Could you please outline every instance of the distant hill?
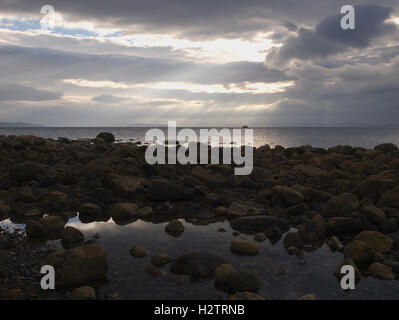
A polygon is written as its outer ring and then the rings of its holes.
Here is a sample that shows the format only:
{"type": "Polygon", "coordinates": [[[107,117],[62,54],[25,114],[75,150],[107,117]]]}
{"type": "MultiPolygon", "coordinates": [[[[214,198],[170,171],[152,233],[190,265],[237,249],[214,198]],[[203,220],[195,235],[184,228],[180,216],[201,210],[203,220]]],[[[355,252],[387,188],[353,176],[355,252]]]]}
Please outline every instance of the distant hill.
{"type": "Polygon", "coordinates": [[[45,127],[42,125],[34,124],[22,122],[0,122],[0,127],[34,127],[45,127]]]}

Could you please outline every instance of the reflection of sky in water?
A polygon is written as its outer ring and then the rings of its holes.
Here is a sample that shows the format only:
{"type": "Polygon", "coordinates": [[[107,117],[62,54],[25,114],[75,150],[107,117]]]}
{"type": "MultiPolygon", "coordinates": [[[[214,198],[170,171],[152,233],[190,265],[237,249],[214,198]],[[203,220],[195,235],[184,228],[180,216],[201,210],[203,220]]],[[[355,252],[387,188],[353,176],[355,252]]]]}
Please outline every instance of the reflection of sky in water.
{"type": "MultiPolygon", "coordinates": [[[[220,222],[211,224],[207,226],[195,226],[181,220],[185,226],[185,231],[181,236],[176,238],[171,236],[164,231],[166,223],[155,224],[139,220],[128,225],[120,226],[114,223],[112,219],[106,222],[81,223],[78,217],[68,220],[68,225],[75,227],[83,232],[86,240],[90,240],[98,232],[100,236],[99,243],[108,250],[110,268],[108,273],[109,287],[113,292],[118,292],[121,298],[132,299],[203,299],[226,298],[226,294],[215,289],[213,280],[181,285],[170,282],[168,277],[156,278],[146,274],[143,269],[150,264],[150,256],[140,259],[132,257],[129,252],[130,248],[137,245],[142,246],[154,253],[168,253],[172,258],[189,251],[200,251],[214,253],[226,259],[237,269],[254,269],[261,273],[264,282],[259,292],[263,296],[273,299],[296,299],[305,294],[314,293],[321,299],[398,299],[399,281],[384,281],[371,278],[363,278],[353,292],[343,292],[333,273],[343,258],[342,253],[334,253],[325,245],[313,252],[307,253],[304,259],[299,259],[295,256],[291,256],[285,251],[281,240],[273,246],[268,240],[260,244],[261,252],[256,256],[236,256],[230,250],[230,241],[235,238],[228,222],[220,222]],[[278,274],[277,269],[288,269],[288,274],[278,274]],[[228,232],[219,232],[218,228],[224,228],[228,232]]],[[[0,222],[1,226],[9,228],[24,229],[24,224],[14,224],[8,219],[0,222]]],[[[170,274],[170,264],[163,269],[170,274]]],[[[251,239],[250,234],[241,236],[251,239]]],[[[51,242],[59,246],[59,241],[51,242]]]]}
{"type": "MultiPolygon", "coordinates": [[[[191,284],[179,285],[172,283],[167,278],[155,278],[148,275],[143,271],[146,266],[150,264],[150,256],[142,259],[134,258],[129,253],[130,248],[137,245],[142,246],[154,253],[167,253],[173,257],[189,251],[200,251],[214,253],[226,259],[237,269],[254,269],[260,272],[264,280],[262,287],[259,293],[273,299],[295,299],[305,294],[314,293],[320,298],[327,299],[344,299],[367,298],[396,299],[399,287],[399,281],[383,281],[364,277],[353,292],[346,293],[341,290],[338,281],[333,274],[338,264],[342,261],[343,257],[342,253],[334,253],[325,245],[316,251],[306,254],[305,258],[301,260],[294,256],[288,255],[280,240],[276,245],[272,245],[268,240],[260,244],[261,248],[260,254],[256,256],[236,256],[230,250],[230,241],[235,238],[228,222],[213,223],[207,226],[196,226],[182,221],[185,226],[185,231],[180,237],[175,238],[167,234],[164,230],[166,223],[154,224],[139,220],[126,226],[117,226],[111,219],[107,222],[96,222],[82,225],[76,218],[68,224],[73,225],[84,233],[87,241],[97,232],[102,236],[99,240],[109,253],[110,269],[108,275],[110,288],[114,291],[119,293],[121,298],[134,299],[200,299],[225,298],[227,295],[215,289],[213,280],[191,284]],[[288,274],[278,275],[277,269],[288,269],[288,274]],[[219,232],[218,228],[224,228],[228,232],[219,232]]],[[[163,269],[170,274],[170,264],[163,269]]],[[[249,235],[241,235],[251,240],[249,235]]]]}
{"type": "Polygon", "coordinates": [[[23,231],[25,227],[25,224],[18,224],[14,223],[9,219],[5,219],[1,221],[0,222],[0,228],[4,229],[10,232],[19,231],[23,231]]]}

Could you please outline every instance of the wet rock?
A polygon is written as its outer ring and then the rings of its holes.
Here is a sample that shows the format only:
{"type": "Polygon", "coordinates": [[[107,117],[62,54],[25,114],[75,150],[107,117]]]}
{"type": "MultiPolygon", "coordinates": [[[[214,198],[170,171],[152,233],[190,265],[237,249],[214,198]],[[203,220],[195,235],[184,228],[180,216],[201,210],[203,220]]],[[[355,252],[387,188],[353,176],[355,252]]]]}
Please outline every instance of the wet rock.
{"type": "Polygon", "coordinates": [[[155,201],[174,201],[179,200],[183,197],[184,193],[183,192],[183,188],[173,182],[167,180],[157,179],[152,181],[149,187],[148,194],[148,199],[155,201]]]}
{"type": "Polygon", "coordinates": [[[398,151],[398,146],[392,143],[383,143],[383,144],[376,145],[374,149],[378,151],[380,151],[384,153],[389,153],[393,152],[398,151]]]}
{"type": "Polygon", "coordinates": [[[6,237],[7,236],[5,236],[0,233],[0,250],[7,250],[11,247],[11,243],[10,242],[6,237]]]}
{"type": "Polygon", "coordinates": [[[338,280],[340,280],[346,275],[346,271],[345,273],[341,273],[341,270],[343,266],[348,266],[348,265],[353,267],[355,272],[355,282],[356,284],[360,282],[361,278],[361,274],[354,262],[353,260],[346,258],[338,265],[334,273],[338,280]]]}
{"type": "Polygon", "coordinates": [[[369,263],[373,261],[375,257],[375,254],[373,249],[366,243],[362,241],[357,240],[353,240],[355,241],[350,242],[345,246],[344,251],[344,257],[352,260],[356,263],[369,263]]]}
{"type": "Polygon", "coordinates": [[[322,233],[317,224],[312,221],[308,221],[298,227],[298,234],[301,239],[305,242],[312,242],[316,241],[321,237],[322,233]]]}
{"type": "Polygon", "coordinates": [[[259,253],[260,249],[259,245],[255,242],[246,240],[238,239],[236,240],[232,240],[231,243],[231,249],[234,253],[242,255],[256,255],[259,253]]]}
{"type": "Polygon", "coordinates": [[[121,176],[117,174],[110,174],[107,179],[107,183],[109,187],[116,196],[128,198],[134,196],[143,190],[143,186],[142,184],[144,180],[141,178],[137,177],[121,176]]]}
{"type": "Polygon", "coordinates": [[[79,217],[84,220],[91,219],[95,220],[100,219],[102,212],[102,210],[100,206],[96,204],[92,203],[83,203],[79,208],[79,217]]]}
{"type": "Polygon", "coordinates": [[[277,226],[282,232],[288,231],[289,227],[289,224],[287,220],[283,218],[271,216],[261,215],[256,216],[252,216],[235,218],[229,222],[232,228],[237,230],[241,232],[263,232],[273,226],[277,226]]]}
{"type": "Polygon", "coordinates": [[[147,217],[152,216],[153,212],[153,209],[151,207],[147,206],[148,207],[144,207],[140,209],[136,216],[140,218],[144,218],[147,217]]]}
{"type": "Polygon", "coordinates": [[[291,247],[298,248],[303,248],[303,244],[304,245],[302,240],[299,236],[298,232],[292,233],[294,232],[290,232],[285,235],[283,242],[283,244],[286,249],[291,247]]]}
{"type": "Polygon", "coordinates": [[[38,221],[29,221],[26,228],[27,236],[31,238],[38,239],[44,239],[49,236],[53,236],[58,234],[60,235],[63,230],[65,225],[65,221],[61,217],[57,216],[47,216],[42,218],[38,221]]]}
{"type": "Polygon", "coordinates": [[[393,233],[387,234],[388,237],[393,240],[393,244],[397,247],[399,247],[399,232],[397,232],[393,233]]]}
{"type": "Polygon", "coordinates": [[[144,268],[144,272],[149,275],[155,277],[165,277],[167,276],[167,272],[156,267],[152,266],[149,265],[144,268]]]}
{"type": "Polygon", "coordinates": [[[92,287],[88,286],[83,286],[73,290],[71,295],[71,299],[76,300],[95,300],[96,298],[95,290],[92,287]]]}
{"type": "Polygon", "coordinates": [[[151,258],[151,263],[156,267],[161,268],[168,264],[171,260],[171,258],[168,254],[164,253],[160,253],[158,254],[154,254],[151,258]]]}
{"type": "Polygon", "coordinates": [[[10,178],[19,182],[25,182],[35,180],[37,180],[37,176],[42,172],[43,168],[42,166],[34,162],[27,161],[27,162],[20,163],[13,166],[9,169],[10,178]]]}
{"type": "Polygon", "coordinates": [[[43,216],[43,213],[38,209],[28,209],[25,213],[24,211],[24,216],[27,218],[32,218],[34,219],[39,218],[43,216]]]}
{"type": "Polygon", "coordinates": [[[344,248],[343,244],[341,242],[337,237],[333,236],[326,242],[332,251],[342,251],[344,248]]]}
{"type": "Polygon", "coordinates": [[[389,237],[384,235],[379,232],[373,231],[363,231],[356,236],[355,239],[358,240],[362,241],[366,243],[377,252],[383,253],[384,254],[390,251],[391,247],[392,247],[393,241],[389,237]]]}
{"type": "Polygon", "coordinates": [[[392,188],[394,184],[394,181],[383,177],[377,176],[371,176],[364,181],[359,184],[352,192],[361,199],[365,198],[369,198],[373,203],[378,203],[380,198],[384,193],[392,188]]]}
{"type": "Polygon", "coordinates": [[[173,220],[172,220],[165,226],[165,230],[170,233],[182,233],[184,230],[185,229],[183,224],[179,220],[175,219],[173,220]]]}
{"type": "Polygon", "coordinates": [[[84,236],[82,232],[75,228],[70,226],[66,226],[61,235],[61,242],[63,246],[63,247],[68,249],[71,248],[81,245],[84,241],[84,236]]]}
{"type": "Polygon", "coordinates": [[[9,216],[11,212],[11,208],[9,206],[5,205],[4,205],[0,203],[0,217],[7,217],[9,216]]]}
{"type": "Polygon", "coordinates": [[[96,139],[101,140],[107,143],[113,143],[115,140],[115,138],[113,134],[109,132],[100,132],[96,137],[96,139]]]}
{"type": "Polygon", "coordinates": [[[285,204],[290,205],[294,205],[303,201],[304,200],[304,196],[298,191],[292,188],[284,186],[277,186],[273,187],[273,190],[285,204]]]}
{"type": "Polygon", "coordinates": [[[228,296],[228,300],[265,300],[265,298],[259,295],[252,292],[245,291],[243,292],[237,292],[236,294],[228,296]]]}
{"type": "Polygon", "coordinates": [[[330,199],[326,204],[323,211],[323,215],[326,217],[350,217],[354,211],[355,211],[359,204],[357,197],[353,194],[349,193],[344,193],[330,199]]]}
{"type": "Polygon", "coordinates": [[[382,232],[382,233],[386,234],[395,232],[398,228],[398,226],[397,222],[395,218],[391,218],[385,220],[380,223],[380,228],[382,232]]]}
{"type": "Polygon", "coordinates": [[[371,264],[369,268],[369,271],[372,276],[379,279],[390,280],[396,279],[391,267],[390,269],[390,267],[378,262],[374,262],[376,263],[371,264]]]}
{"type": "Polygon", "coordinates": [[[54,191],[49,194],[48,199],[49,204],[52,209],[58,212],[63,211],[65,211],[69,209],[68,200],[68,195],[62,192],[56,191],[54,191]]]}
{"type": "Polygon", "coordinates": [[[257,205],[254,203],[247,201],[234,201],[228,208],[226,212],[226,215],[233,217],[238,217],[250,215],[256,215],[264,213],[264,210],[262,206],[257,205]]]}
{"type": "Polygon", "coordinates": [[[399,187],[396,188],[391,190],[386,191],[381,197],[378,203],[378,206],[381,207],[387,207],[398,208],[399,210],[399,187]]]}
{"type": "Polygon", "coordinates": [[[296,216],[304,213],[310,210],[307,204],[305,203],[300,203],[296,205],[290,207],[285,210],[285,214],[292,216],[296,216]]]}
{"type": "Polygon", "coordinates": [[[229,276],[233,274],[235,270],[234,269],[230,264],[223,264],[221,265],[215,269],[215,274],[216,282],[222,284],[226,281],[229,276]]]}
{"type": "Polygon", "coordinates": [[[147,256],[151,253],[148,250],[140,246],[136,246],[130,249],[130,254],[135,257],[140,258],[142,258],[147,256]]]}
{"type": "Polygon", "coordinates": [[[316,215],[312,217],[310,221],[315,224],[318,228],[319,230],[322,234],[327,232],[327,223],[325,219],[323,218],[321,214],[316,214],[316,215]]]}
{"type": "Polygon", "coordinates": [[[329,233],[336,234],[355,234],[361,231],[362,231],[362,225],[360,221],[356,219],[349,217],[334,217],[336,218],[332,218],[328,219],[327,224],[327,230],[329,233]]]}
{"type": "Polygon", "coordinates": [[[210,253],[196,252],[190,252],[181,255],[172,260],[171,265],[171,272],[177,274],[189,275],[195,278],[211,278],[214,276],[214,272],[217,267],[227,262],[222,258],[216,255],[210,253]]]}
{"type": "Polygon", "coordinates": [[[45,259],[44,264],[53,266],[55,268],[56,288],[61,287],[75,287],[83,285],[92,281],[103,279],[106,275],[108,268],[107,251],[97,244],[89,245],[62,251],[58,251],[49,255],[45,259]]]}
{"type": "Polygon", "coordinates": [[[262,242],[266,240],[267,238],[265,234],[263,233],[256,233],[254,236],[254,240],[258,242],[262,242]]]}
{"type": "Polygon", "coordinates": [[[206,169],[200,166],[195,166],[191,171],[191,175],[206,185],[211,186],[221,186],[225,185],[227,180],[226,177],[221,174],[208,169],[206,169]]]}
{"type": "Polygon", "coordinates": [[[110,212],[112,218],[121,219],[126,219],[134,217],[138,212],[139,210],[137,205],[133,203],[118,203],[113,206],[113,207],[110,212]]]}
{"type": "Polygon", "coordinates": [[[378,224],[385,220],[386,218],[384,211],[373,205],[368,205],[362,208],[362,213],[364,213],[368,219],[372,222],[376,224],[378,224]]]}
{"type": "Polygon", "coordinates": [[[228,277],[224,283],[224,285],[228,288],[230,292],[244,291],[257,292],[262,284],[262,279],[260,275],[257,271],[253,270],[240,270],[234,272],[228,277]]]}
{"type": "Polygon", "coordinates": [[[38,221],[32,220],[33,221],[29,221],[26,226],[26,233],[28,237],[28,238],[35,239],[43,240],[46,239],[48,232],[48,231],[43,224],[39,223],[38,221]]]}

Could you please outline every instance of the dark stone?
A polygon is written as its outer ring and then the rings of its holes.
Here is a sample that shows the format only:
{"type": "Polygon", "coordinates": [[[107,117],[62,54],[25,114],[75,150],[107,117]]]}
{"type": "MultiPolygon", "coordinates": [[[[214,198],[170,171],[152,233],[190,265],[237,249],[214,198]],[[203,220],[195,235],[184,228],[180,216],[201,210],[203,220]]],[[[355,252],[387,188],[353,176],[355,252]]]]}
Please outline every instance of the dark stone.
{"type": "Polygon", "coordinates": [[[230,221],[231,228],[243,232],[263,232],[273,226],[277,226],[281,231],[285,232],[289,230],[289,224],[287,220],[283,218],[271,216],[261,215],[254,216],[240,217],[230,221]]]}
{"type": "Polygon", "coordinates": [[[254,270],[240,270],[232,273],[226,280],[224,284],[232,293],[245,291],[256,292],[260,287],[262,282],[262,278],[258,272],[254,270]]]}
{"type": "Polygon", "coordinates": [[[190,252],[179,256],[172,260],[171,265],[171,272],[177,274],[181,274],[190,275],[191,277],[206,278],[213,278],[215,269],[222,264],[227,263],[224,259],[220,257],[210,253],[196,252],[190,252]]]}

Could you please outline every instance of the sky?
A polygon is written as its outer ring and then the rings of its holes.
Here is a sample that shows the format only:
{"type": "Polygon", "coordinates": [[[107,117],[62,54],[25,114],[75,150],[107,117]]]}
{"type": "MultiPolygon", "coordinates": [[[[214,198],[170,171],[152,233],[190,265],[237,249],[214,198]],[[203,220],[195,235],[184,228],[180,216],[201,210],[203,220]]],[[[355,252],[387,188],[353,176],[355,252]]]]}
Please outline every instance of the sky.
{"type": "Polygon", "coordinates": [[[399,0],[364,1],[318,0],[145,0],[80,0],[56,0],[45,3],[41,0],[0,0],[0,122],[26,122],[50,126],[123,126],[135,124],[165,124],[169,121],[176,121],[178,126],[195,126],[218,127],[247,125],[265,127],[294,126],[399,126],[399,0]],[[349,4],[355,8],[355,30],[343,30],[340,26],[342,6],[349,4]],[[54,29],[42,27],[48,16],[40,11],[44,3],[54,8],[54,29]]]}

